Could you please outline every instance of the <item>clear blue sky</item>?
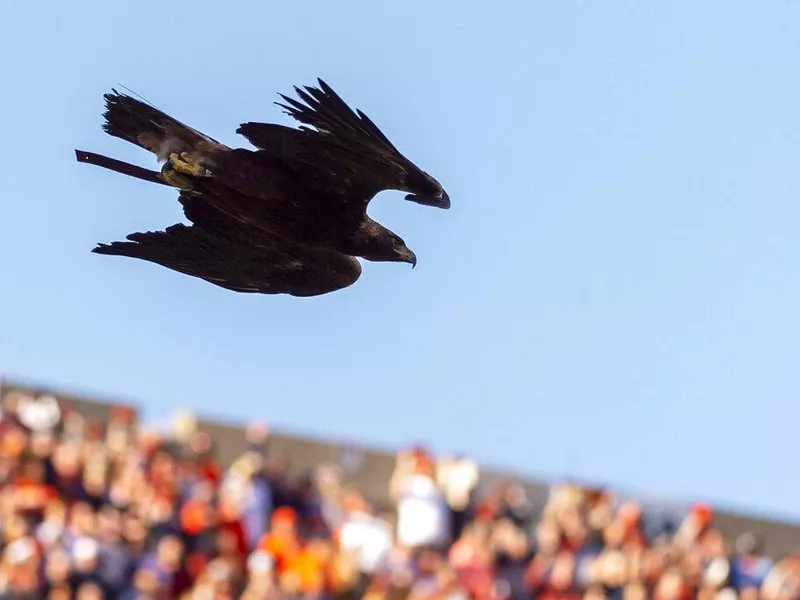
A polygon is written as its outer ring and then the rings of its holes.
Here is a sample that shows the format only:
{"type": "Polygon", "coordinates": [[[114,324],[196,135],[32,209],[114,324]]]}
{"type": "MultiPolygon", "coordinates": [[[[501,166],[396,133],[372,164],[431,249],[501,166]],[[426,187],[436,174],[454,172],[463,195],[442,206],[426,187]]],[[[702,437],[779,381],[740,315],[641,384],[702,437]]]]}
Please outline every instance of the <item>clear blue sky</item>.
{"type": "Polygon", "coordinates": [[[465,450],[493,464],[549,477],[571,474],[673,499],[707,498],[737,508],[800,517],[797,437],[800,408],[800,3],[744,0],[645,2],[363,2],[27,2],[0,2],[0,68],[2,72],[0,170],[0,368],[9,377],[139,401],[153,418],[163,418],[181,405],[238,420],[258,414],[277,427],[393,445],[427,439],[439,450],[465,450]],[[419,266],[367,264],[357,286],[315,299],[238,295],[148,263],[90,254],[95,242],[123,239],[128,232],[159,229],[183,219],[174,192],[74,162],[73,148],[88,149],[153,167],[149,154],[101,132],[102,93],[124,84],[182,120],[229,144],[246,145],[233,131],[244,120],[290,122],[272,102],[295,84],[311,84],[321,75],[350,103],[364,110],[406,154],[444,183],[454,203],[449,213],[406,203],[399,192],[383,193],[369,213],[403,236],[419,258],[419,266]]]}

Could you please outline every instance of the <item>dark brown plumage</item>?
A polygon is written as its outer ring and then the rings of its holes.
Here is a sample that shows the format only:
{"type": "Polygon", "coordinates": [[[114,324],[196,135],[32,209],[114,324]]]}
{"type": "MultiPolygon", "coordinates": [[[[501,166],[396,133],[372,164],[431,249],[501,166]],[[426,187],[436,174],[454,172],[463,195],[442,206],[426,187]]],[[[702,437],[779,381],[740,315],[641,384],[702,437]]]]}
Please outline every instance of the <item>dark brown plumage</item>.
{"type": "Polygon", "coordinates": [[[92,251],[99,254],[125,256],[145,260],[188,275],[200,278],[220,287],[243,293],[286,294],[301,297],[320,295],[348,287],[358,279],[362,271],[359,261],[354,257],[322,249],[317,249],[287,242],[262,230],[242,225],[214,208],[203,194],[181,192],[179,200],[191,225],[177,224],[157,232],[134,233],[127,236],[128,241],[100,244],[92,251]]]}
{"type": "Polygon", "coordinates": [[[136,238],[96,249],[100,253],[134,256],[210,280],[235,281],[231,289],[251,288],[255,291],[276,289],[305,296],[354,283],[361,271],[354,256],[369,260],[416,263],[416,258],[401,238],[365,214],[370,200],[381,191],[392,189],[408,192],[407,199],[426,205],[449,209],[450,200],[439,183],[404,157],[364,113],[352,111],[332,89],[320,80],[320,88],[296,89],[302,103],[283,96],[285,110],[303,125],[297,129],[274,124],[247,122],[236,129],[258,149],[229,148],[134,97],[107,93],[104,131],[153,152],[165,164],[160,174],[98,155],[78,152],[78,159],[147,180],[154,179],[182,189],[181,202],[205,207],[215,217],[200,226],[194,221],[191,227],[175,226],[161,233],[133,234],[136,238]],[[314,287],[308,279],[287,279],[278,286],[256,285],[239,272],[234,276],[236,260],[245,265],[261,261],[262,269],[248,271],[253,278],[288,277],[290,271],[278,265],[302,263],[309,266],[305,274],[318,277],[319,286],[314,287]],[[322,274],[324,261],[332,261],[329,276],[322,274]],[[226,255],[231,272],[225,276],[226,255]],[[252,251],[259,243],[262,253],[252,251]]]}

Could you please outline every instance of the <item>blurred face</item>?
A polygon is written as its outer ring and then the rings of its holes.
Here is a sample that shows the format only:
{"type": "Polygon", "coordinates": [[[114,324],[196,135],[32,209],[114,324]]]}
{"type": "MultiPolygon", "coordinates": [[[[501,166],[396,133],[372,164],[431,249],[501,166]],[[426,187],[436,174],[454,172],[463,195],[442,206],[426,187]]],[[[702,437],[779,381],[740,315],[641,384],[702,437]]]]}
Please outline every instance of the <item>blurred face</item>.
{"type": "Polygon", "coordinates": [[[648,594],[646,586],[640,582],[634,582],[626,585],[623,591],[623,600],[647,600],[648,594]]]}
{"type": "Polygon", "coordinates": [[[76,445],[70,444],[61,444],[54,453],[53,458],[53,465],[57,473],[64,477],[73,477],[78,475],[81,467],[80,450],[76,445]]]}
{"type": "Polygon", "coordinates": [[[235,587],[232,581],[228,579],[220,582],[216,586],[217,600],[234,600],[238,598],[235,587]]]}
{"type": "MultiPolygon", "coordinates": [[[[136,478],[135,471],[131,469],[123,469],[121,473],[114,477],[111,482],[109,488],[109,495],[110,499],[116,506],[125,507],[130,506],[133,495],[132,492],[136,478]]],[[[141,484],[140,490],[144,489],[144,482],[140,482],[141,484]]]]}
{"type": "Polygon", "coordinates": [[[103,600],[103,594],[101,589],[95,584],[91,583],[87,583],[80,586],[77,591],[75,596],[75,600],[103,600]]]}
{"type": "Polygon", "coordinates": [[[93,535],[96,525],[95,514],[90,504],[80,502],[73,505],[70,514],[70,527],[84,535],[93,535]]]}
{"type": "Polygon", "coordinates": [[[171,520],[176,512],[173,503],[164,498],[159,498],[159,499],[151,503],[148,517],[151,523],[165,523],[171,520]]]}
{"type": "Polygon", "coordinates": [[[49,521],[62,523],[66,523],[67,511],[65,504],[60,500],[56,500],[46,504],[44,511],[44,519],[49,521]]]}
{"type": "Polygon", "coordinates": [[[138,570],[134,576],[134,585],[137,591],[148,594],[151,594],[157,591],[158,587],[158,582],[154,573],[147,570],[138,570]]]}
{"type": "Polygon", "coordinates": [[[436,576],[437,584],[440,589],[445,590],[451,589],[456,583],[456,576],[453,570],[449,566],[443,563],[437,568],[436,576]]]}
{"type": "Polygon", "coordinates": [[[241,596],[241,600],[261,600],[266,597],[270,596],[271,585],[260,582],[249,582],[248,586],[241,596]]]}
{"type": "Polygon", "coordinates": [[[760,597],[760,591],[758,587],[750,587],[740,591],[739,600],[758,600],[760,597]]]}
{"type": "Polygon", "coordinates": [[[558,549],[560,541],[560,533],[557,524],[551,520],[548,519],[540,521],[536,530],[536,538],[539,552],[546,554],[554,554],[558,549]]]}
{"type": "Polygon", "coordinates": [[[139,517],[129,514],[127,514],[123,519],[123,535],[124,539],[135,546],[142,544],[146,538],[147,535],[147,531],[142,521],[139,517]]]}
{"type": "Polygon", "coordinates": [[[220,554],[225,556],[236,553],[238,549],[237,540],[234,534],[229,530],[223,529],[219,531],[217,538],[217,548],[220,554]]]}
{"type": "Polygon", "coordinates": [[[204,575],[208,582],[213,584],[216,589],[220,590],[222,585],[230,580],[234,575],[234,571],[230,562],[224,559],[217,558],[209,563],[205,570],[204,575]]]}
{"type": "Polygon", "coordinates": [[[433,574],[437,569],[441,561],[439,555],[433,552],[423,551],[419,557],[418,562],[418,568],[421,573],[428,574],[433,574]]]}
{"type": "MultiPolygon", "coordinates": [[[[220,515],[225,521],[233,521],[238,519],[241,515],[241,511],[238,499],[234,494],[225,494],[220,499],[219,505],[220,515]]],[[[283,529],[277,528],[277,524],[272,525],[279,531],[283,531],[283,529]]]]}
{"type": "Polygon", "coordinates": [[[605,527],[609,525],[613,517],[613,508],[611,503],[605,496],[597,501],[590,510],[587,517],[588,524],[593,530],[602,531],[605,527]]]}
{"type": "Polygon", "coordinates": [[[51,455],[55,445],[53,436],[45,433],[37,433],[32,435],[31,440],[31,449],[32,453],[39,457],[43,458],[51,455]]]}
{"type": "Polygon", "coordinates": [[[494,524],[493,536],[497,539],[503,542],[507,541],[513,533],[516,528],[513,522],[507,519],[501,519],[494,524]]]}
{"type": "Polygon", "coordinates": [[[572,542],[580,542],[585,540],[588,535],[588,531],[581,514],[579,510],[573,508],[571,509],[565,510],[562,516],[562,526],[565,534],[572,542]]]}
{"type": "Polygon", "coordinates": [[[60,550],[56,550],[48,554],[45,567],[45,575],[48,581],[53,584],[58,583],[66,583],[69,577],[70,567],[70,559],[66,552],[60,550]]]}
{"type": "Polygon", "coordinates": [[[670,570],[663,575],[659,580],[656,587],[656,592],[659,597],[665,600],[671,600],[679,598],[683,582],[680,573],[674,570],[670,570]]]}
{"type": "Polygon", "coordinates": [[[506,501],[509,505],[514,507],[524,505],[527,501],[526,492],[522,486],[517,484],[512,484],[506,491],[504,495],[506,501]]]}
{"type": "Polygon", "coordinates": [[[338,472],[334,469],[328,466],[319,467],[314,476],[314,481],[317,488],[323,497],[331,497],[335,496],[339,493],[341,486],[340,478],[338,472]]]}
{"type": "Polygon", "coordinates": [[[87,557],[82,557],[79,559],[75,559],[74,563],[74,571],[81,573],[92,573],[96,571],[98,564],[97,554],[95,554],[87,557]]]}
{"type": "Polygon", "coordinates": [[[604,588],[601,586],[593,586],[588,589],[584,595],[584,600],[605,600],[607,597],[604,588]]]}
{"type": "Polygon", "coordinates": [[[600,560],[599,571],[600,578],[607,586],[615,588],[622,586],[626,579],[627,573],[627,563],[624,555],[620,551],[611,550],[603,554],[600,560]]]}
{"type": "Polygon", "coordinates": [[[183,544],[179,539],[173,536],[167,536],[158,542],[157,554],[159,562],[171,571],[177,571],[180,567],[183,555],[183,544]]]}
{"type": "Polygon", "coordinates": [[[14,470],[15,464],[12,459],[6,457],[0,456],[0,481],[6,481],[11,475],[14,470]]]}
{"type": "Polygon", "coordinates": [[[159,481],[168,486],[174,486],[177,472],[177,467],[173,459],[167,454],[163,452],[159,452],[154,458],[151,467],[151,473],[154,480],[159,481]]]}
{"type": "Polygon", "coordinates": [[[515,529],[510,537],[506,547],[506,551],[513,559],[521,559],[528,554],[529,548],[529,544],[524,533],[518,529],[515,529]]]}
{"type": "Polygon", "coordinates": [[[111,454],[116,456],[121,454],[125,451],[129,438],[127,429],[125,425],[115,423],[109,425],[106,438],[106,446],[111,454]]]}
{"type": "Polygon", "coordinates": [[[569,554],[564,554],[557,557],[552,568],[551,581],[556,587],[563,589],[570,587],[572,584],[575,564],[573,556],[569,554]]]}
{"type": "Polygon", "coordinates": [[[257,583],[263,587],[264,583],[272,581],[274,561],[268,552],[261,551],[255,551],[248,559],[247,564],[249,583],[257,583]]]}
{"type": "Polygon", "coordinates": [[[58,543],[63,533],[63,523],[52,521],[42,521],[36,531],[36,537],[45,549],[50,549],[58,543]]]}
{"type": "Polygon", "coordinates": [[[277,534],[283,536],[292,537],[295,533],[295,523],[293,519],[287,518],[274,519],[272,525],[273,531],[277,534]]]}
{"type": "Polygon", "coordinates": [[[97,495],[103,492],[106,486],[106,465],[104,460],[90,460],[84,470],[83,483],[88,492],[97,495]]]}
{"type": "Polygon", "coordinates": [[[45,476],[44,464],[39,460],[30,460],[25,463],[23,471],[23,475],[26,480],[37,483],[43,483],[45,476]]]}
{"type": "Polygon", "coordinates": [[[23,430],[15,429],[10,432],[6,433],[0,441],[2,442],[1,447],[5,456],[16,459],[18,458],[28,445],[28,436],[23,430]]]}
{"type": "Polygon", "coordinates": [[[720,531],[715,529],[710,529],[705,535],[703,539],[703,550],[706,557],[719,557],[726,556],[727,552],[726,543],[720,531]]]}
{"type": "Polygon", "coordinates": [[[47,600],[72,600],[72,596],[71,589],[68,584],[61,584],[51,588],[47,596],[47,600]]]}
{"type": "Polygon", "coordinates": [[[206,504],[212,503],[214,493],[214,489],[211,483],[207,481],[202,481],[194,486],[192,493],[192,498],[206,504]]]}
{"type": "Polygon", "coordinates": [[[110,507],[106,507],[98,514],[98,526],[100,535],[104,541],[111,543],[119,540],[122,532],[122,522],[120,514],[118,510],[110,507]]]}
{"type": "Polygon", "coordinates": [[[607,547],[616,548],[621,547],[624,541],[626,533],[626,528],[623,522],[618,519],[614,519],[603,531],[603,539],[607,547]]]}
{"type": "Polygon", "coordinates": [[[8,517],[3,525],[3,536],[5,544],[6,545],[13,541],[23,537],[28,534],[28,526],[23,517],[13,513],[8,517]]]}

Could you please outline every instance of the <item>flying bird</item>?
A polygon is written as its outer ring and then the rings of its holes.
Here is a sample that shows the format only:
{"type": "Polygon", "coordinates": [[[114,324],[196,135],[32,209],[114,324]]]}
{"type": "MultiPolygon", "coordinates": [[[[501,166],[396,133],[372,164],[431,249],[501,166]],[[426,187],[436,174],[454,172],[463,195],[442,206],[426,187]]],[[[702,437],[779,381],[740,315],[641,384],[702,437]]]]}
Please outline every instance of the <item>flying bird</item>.
{"type": "MultiPolygon", "coordinates": [[[[98,254],[123,256],[145,260],[184,274],[202,279],[217,286],[240,293],[287,294],[299,297],[307,297],[329,293],[352,285],[361,275],[362,267],[355,257],[323,249],[312,248],[292,243],[236,221],[214,207],[201,192],[180,192],[179,199],[190,225],[180,223],[167,227],[164,231],[132,233],[127,236],[127,240],[98,245],[92,251],[98,254]]],[[[160,173],[133,167],[141,178],[154,180],[160,173]]]]}
{"type": "MultiPolygon", "coordinates": [[[[203,261],[207,268],[211,257],[186,251],[201,239],[214,239],[215,269],[224,269],[224,256],[230,254],[230,260],[258,260],[251,245],[261,235],[260,244],[275,250],[262,258],[273,266],[260,272],[261,278],[279,277],[274,265],[304,252],[327,251],[317,255],[303,254],[300,263],[319,266],[323,260],[339,261],[351,256],[380,261],[416,263],[416,256],[399,236],[366,215],[369,202],[382,190],[406,191],[406,200],[447,210],[451,201],[441,184],[406,158],[362,111],[354,111],[321,79],[318,87],[294,88],[304,104],[281,94],[281,106],[302,125],[298,128],[266,123],[246,122],[237,129],[257,150],[228,147],[138,99],[115,92],[107,94],[104,131],[152,152],[163,165],[159,173],[99,155],[76,150],[78,160],[181,189],[181,203],[191,198],[213,210],[217,225],[206,222],[202,230],[175,228],[159,233],[135,234],[137,257],[167,265],[162,251],[165,243],[182,248],[182,262],[203,261]]],[[[347,271],[352,285],[360,273],[348,259],[329,282],[319,273],[321,288],[345,281],[339,275],[347,271]]],[[[111,246],[99,253],[134,252],[134,245],[111,246]]],[[[283,286],[259,289],[291,289],[293,280],[287,279],[283,286]]]]}
{"type": "Polygon", "coordinates": [[[298,129],[275,124],[248,122],[236,129],[258,149],[231,148],[189,127],[138,99],[116,93],[106,95],[105,130],[111,135],[127,140],[153,152],[164,165],[162,173],[166,180],[184,189],[190,189],[200,181],[210,179],[241,192],[241,199],[251,199],[247,204],[221,208],[235,217],[272,231],[280,223],[284,234],[297,242],[343,252],[370,260],[412,262],[406,252],[403,240],[367,215],[367,205],[381,190],[407,191],[406,199],[422,204],[447,209],[450,205],[449,197],[438,182],[402,155],[364,113],[352,111],[326,83],[319,79],[319,87],[294,88],[304,104],[282,95],[286,104],[276,103],[302,124],[298,129]]]}

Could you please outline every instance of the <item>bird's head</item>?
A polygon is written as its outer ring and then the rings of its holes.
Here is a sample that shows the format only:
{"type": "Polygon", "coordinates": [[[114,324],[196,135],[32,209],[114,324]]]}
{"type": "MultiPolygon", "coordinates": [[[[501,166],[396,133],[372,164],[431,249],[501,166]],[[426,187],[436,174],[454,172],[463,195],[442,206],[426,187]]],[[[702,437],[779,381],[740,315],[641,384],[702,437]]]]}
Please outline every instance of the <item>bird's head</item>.
{"type": "Polygon", "coordinates": [[[449,209],[451,205],[449,196],[440,183],[426,172],[419,170],[414,170],[408,174],[407,186],[407,191],[412,192],[405,196],[405,199],[414,202],[424,205],[445,209],[449,209]]]}
{"type": "Polygon", "coordinates": [[[416,265],[417,259],[413,251],[409,249],[403,239],[393,233],[389,232],[389,235],[384,235],[379,237],[375,246],[376,251],[373,257],[365,256],[366,259],[375,261],[404,262],[411,264],[413,269],[416,265]]]}
{"type": "Polygon", "coordinates": [[[395,235],[392,241],[392,249],[393,261],[398,262],[406,262],[412,265],[412,269],[416,266],[417,262],[416,256],[414,253],[405,243],[400,237],[395,235]]]}
{"type": "Polygon", "coordinates": [[[401,237],[373,221],[368,223],[358,234],[349,240],[348,249],[351,255],[358,256],[370,261],[379,262],[403,262],[411,264],[412,268],[416,266],[417,260],[416,255],[407,246],[401,237]]]}

